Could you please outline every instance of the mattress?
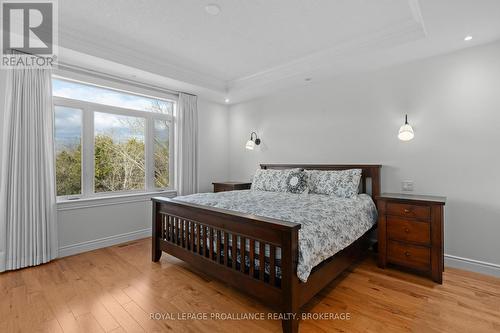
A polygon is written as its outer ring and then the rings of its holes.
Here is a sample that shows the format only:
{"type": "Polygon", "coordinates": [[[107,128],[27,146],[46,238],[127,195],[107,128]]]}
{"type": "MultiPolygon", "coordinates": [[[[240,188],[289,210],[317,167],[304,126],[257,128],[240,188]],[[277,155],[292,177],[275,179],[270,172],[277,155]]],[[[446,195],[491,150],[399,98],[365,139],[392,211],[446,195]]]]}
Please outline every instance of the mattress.
{"type": "MultiPolygon", "coordinates": [[[[175,200],[213,207],[301,224],[299,232],[299,257],[297,269],[297,276],[301,281],[306,282],[313,268],[353,243],[371,228],[377,222],[377,210],[370,196],[365,194],[361,194],[353,198],[340,198],[335,196],[319,194],[296,194],[284,192],[273,192],[249,190],[212,193],[202,193],[185,196],[176,197],[175,200]]],[[[278,248],[276,256],[278,266],[281,254],[278,248]]],[[[235,253],[239,263],[239,249],[235,253]]],[[[266,258],[270,249],[266,246],[266,258]]],[[[256,253],[258,258],[258,244],[256,244],[256,253]]],[[[249,250],[249,241],[244,246],[249,250]]],[[[232,247],[231,238],[229,240],[230,249],[232,247]]],[[[277,277],[280,272],[277,266],[277,277]]],[[[266,262],[266,272],[269,269],[266,262]]],[[[258,268],[258,259],[255,264],[258,268]]]]}

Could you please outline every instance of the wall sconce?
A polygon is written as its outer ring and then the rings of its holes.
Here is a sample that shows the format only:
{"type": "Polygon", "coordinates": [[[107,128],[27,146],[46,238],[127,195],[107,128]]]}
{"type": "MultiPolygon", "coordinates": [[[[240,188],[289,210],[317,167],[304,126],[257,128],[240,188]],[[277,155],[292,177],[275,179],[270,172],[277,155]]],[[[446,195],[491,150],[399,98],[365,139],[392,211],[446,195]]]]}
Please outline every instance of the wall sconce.
{"type": "Polygon", "coordinates": [[[404,141],[409,141],[413,139],[414,137],[414,133],[413,129],[410,124],[409,124],[407,119],[407,115],[405,115],[405,124],[400,127],[398,135],[399,140],[404,141]]]}
{"type": "Polygon", "coordinates": [[[245,146],[246,149],[249,150],[254,150],[254,149],[256,145],[260,145],[261,141],[258,137],[256,132],[252,132],[251,135],[250,140],[248,140],[245,146]],[[255,134],[255,140],[253,137],[255,134]]]}

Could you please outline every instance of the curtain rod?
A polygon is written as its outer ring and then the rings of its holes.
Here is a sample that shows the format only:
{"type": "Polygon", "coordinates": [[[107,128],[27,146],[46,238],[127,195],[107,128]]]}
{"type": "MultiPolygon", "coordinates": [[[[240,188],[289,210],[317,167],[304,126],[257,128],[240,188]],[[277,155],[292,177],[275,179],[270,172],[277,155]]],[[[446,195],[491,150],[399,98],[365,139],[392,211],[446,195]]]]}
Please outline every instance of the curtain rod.
{"type": "Polygon", "coordinates": [[[120,76],[86,68],[76,65],[69,64],[64,62],[57,62],[58,67],[64,70],[70,70],[68,71],[78,72],[86,74],[90,74],[96,76],[106,79],[110,79],[115,81],[122,82],[151,90],[155,90],[162,93],[179,94],[181,93],[193,96],[197,96],[196,95],[182,91],[174,90],[151,84],[141,82],[136,80],[125,78],[120,76]]]}
{"type": "MultiPolygon", "coordinates": [[[[189,93],[181,91],[169,89],[160,86],[149,84],[115,75],[102,72],[90,69],[85,68],[80,66],[68,64],[68,63],[58,61],[57,64],[60,68],[72,71],[85,73],[93,75],[98,76],[105,79],[111,79],[120,82],[120,81],[140,87],[159,92],[163,93],[178,94],[182,93],[187,95],[196,96],[196,95],[189,93]]],[[[20,53],[37,57],[41,57],[38,55],[27,52],[15,49],[11,49],[11,51],[19,52],[20,53]]]]}

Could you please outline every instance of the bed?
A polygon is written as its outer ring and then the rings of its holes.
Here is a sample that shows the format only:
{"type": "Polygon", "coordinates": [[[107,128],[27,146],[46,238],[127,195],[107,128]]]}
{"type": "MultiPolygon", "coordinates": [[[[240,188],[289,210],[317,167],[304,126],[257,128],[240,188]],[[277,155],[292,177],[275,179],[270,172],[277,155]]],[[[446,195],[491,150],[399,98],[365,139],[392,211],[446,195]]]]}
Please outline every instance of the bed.
{"type": "MultiPolygon", "coordinates": [[[[356,261],[362,257],[369,245],[369,233],[376,226],[353,221],[351,233],[345,234],[329,246],[334,255],[329,255],[328,251],[315,253],[313,245],[309,254],[304,251],[304,244],[311,244],[322,237],[331,240],[325,232],[310,233],[303,230],[311,229],[311,225],[287,212],[304,200],[309,200],[306,209],[312,214],[316,207],[329,207],[329,203],[308,195],[294,201],[284,195],[246,191],[237,191],[218,194],[201,194],[173,199],[163,198],[153,198],[153,226],[152,261],[158,262],[163,251],[189,263],[197,269],[232,286],[237,289],[252,296],[278,312],[297,315],[288,317],[282,321],[283,332],[297,332],[301,308],[316,294],[356,261]],[[271,210],[264,203],[273,201],[279,206],[290,201],[292,206],[276,211],[271,210]],[[243,203],[259,200],[264,204],[249,205],[243,203]]],[[[369,201],[380,193],[380,165],[318,165],[262,164],[261,169],[286,169],[299,168],[307,170],[335,170],[362,169],[359,202],[370,214],[369,201]]],[[[332,204],[333,209],[347,210],[341,203],[332,204]]],[[[364,219],[359,215],[353,214],[349,219],[364,219]]],[[[333,219],[329,223],[335,227],[340,222],[333,219]]],[[[311,222],[315,215],[307,215],[311,222]]]]}

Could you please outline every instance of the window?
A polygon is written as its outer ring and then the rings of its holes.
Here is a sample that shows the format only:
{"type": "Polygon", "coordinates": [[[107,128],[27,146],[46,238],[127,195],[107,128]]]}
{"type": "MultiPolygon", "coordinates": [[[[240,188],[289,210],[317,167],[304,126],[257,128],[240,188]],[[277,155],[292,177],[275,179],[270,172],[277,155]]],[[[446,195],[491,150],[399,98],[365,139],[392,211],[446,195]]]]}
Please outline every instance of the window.
{"type": "Polygon", "coordinates": [[[91,197],[110,194],[160,190],[172,188],[172,155],[170,149],[173,136],[172,126],[176,101],[160,98],[155,98],[74,81],[63,78],[53,77],[53,95],[55,119],[56,167],[57,196],[69,198],[91,197]]]}
{"type": "Polygon", "coordinates": [[[82,128],[82,114],[81,110],[73,108],[59,106],[55,106],[55,140],[56,164],[57,194],[61,196],[77,195],[81,194],[82,186],[82,166],[81,162],[82,152],[81,136],[82,128]]]}
{"type": "Polygon", "coordinates": [[[129,190],[139,190],[145,188],[145,118],[134,117],[95,112],[94,115],[94,149],[95,167],[94,192],[111,192],[129,190]]]}
{"type": "Polygon", "coordinates": [[[154,120],[154,168],[155,186],[160,188],[168,186],[169,182],[169,159],[168,159],[170,147],[169,144],[169,125],[167,121],[161,120],[154,120]],[[167,156],[167,158],[163,157],[167,156]]]}

